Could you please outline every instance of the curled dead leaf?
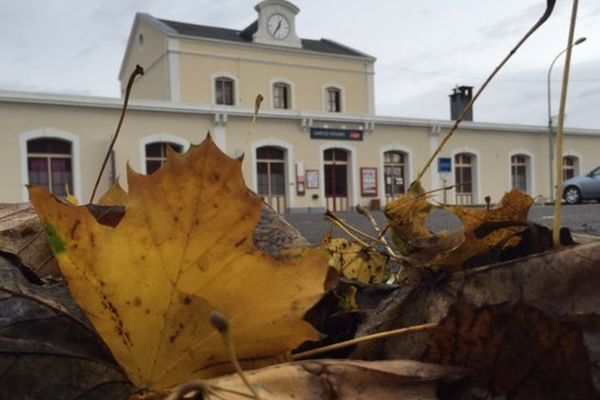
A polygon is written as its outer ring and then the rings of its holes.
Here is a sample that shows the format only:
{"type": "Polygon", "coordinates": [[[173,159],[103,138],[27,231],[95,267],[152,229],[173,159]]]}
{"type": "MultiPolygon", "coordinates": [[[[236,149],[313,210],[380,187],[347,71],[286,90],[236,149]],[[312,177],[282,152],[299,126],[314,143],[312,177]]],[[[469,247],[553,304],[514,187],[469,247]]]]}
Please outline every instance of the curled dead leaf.
{"type": "MultiPolygon", "coordinates": [[[[247,378],[262,400],[326,400],[333,399],[356,400],[367,398],[373,400],[395,399],[416,400],[439,399],[436,392],[438,385],[459,380],[470,374],[463,368],[448,367],[405,360],[383,361],[329,360],[325,359],[287,363],[248,372],[247,378]]],[[[214,392],[204,393],[204,399],[247,400],[248,389],[237,374],[205,381],[203,385],[213,388],[214,392]],[[233,391],[241,393],[236,395],[233,391]]],[[[182,399],[179,395],[172,395],[168,400],[182,399]]]]}

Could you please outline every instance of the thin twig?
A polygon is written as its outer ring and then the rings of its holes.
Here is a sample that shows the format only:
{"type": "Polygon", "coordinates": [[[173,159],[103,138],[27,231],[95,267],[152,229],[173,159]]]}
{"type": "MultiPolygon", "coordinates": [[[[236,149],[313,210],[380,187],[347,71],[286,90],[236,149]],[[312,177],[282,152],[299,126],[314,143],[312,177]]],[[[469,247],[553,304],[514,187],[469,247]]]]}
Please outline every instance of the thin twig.
{"type": "Polygon", "coordinates": [[[423,176],[434,160],[439,154],[447,142],[452,136],[459,125],[464,119],[466,115],[480,95],[490,82],[507,62],[516,52],[527,39],[545,22],[551,14],[555,4],[556,0],[547,0],[547,5],[543,15],[499,64],[485,81],[468,104],[464,108],[450,130],[426,163],[417,176],[416,181],[420,181],[423,176]]]}
{"type": "Polygon", "coordinates": [[[118,124],[101,167],[91,195],[89,203],[93,203],[94,198],[100,182],[103,173],[111,154],[119,134],[125,116],[130,95],[134,80],[139,75],[143,75],[144,71],[142,67],[137,64],[135,69],[130,76],[126,89],[125,95],[124,102],[121,114],[118,124]]]}
{"type": "Polygon", "coordinates": [[[356,207],[357,212],[362,215],[368,218],[374,229],[377,235],[377,239],[381,241],[386,249],[390,255],[396,256],[396,254],[389,244],[384,236],[380,236],[381,230],[377,222],[370,211],[359,204],[356,207]]]}
{"type": "MultiPolygon", "coordinates": [[[[358,234],[369,240],[375,244],[378,244],[385,247],[385,243],[381,239],[377,238],[365,233],[350,225],[346,223],[328,210],[326,210],[325,217],[333,223],[357,242],[357,244],[366,249],[373,249],[377,251],[373,246],[360,239],[356,234],[358,234]]],[[[412,260],[409,258],[402,255],[385,253],[381,253],[399,262],[404,263],[411,264],[412,260]]]]}
{"type": "Polygon", "coordinates": [[[406,334],[422,332],[431,330],[438,326],[438,323],[429,323],[425,324],[381,332],[356,338],[320,348],[310,350],[292,355],[293,360],[303,359],[327,352],[344,348],[365,342],[393,336],[398,336],[406,334]]]}
{"type": "Polygon", "coordinates": [[[578,0],[573,0],[573,4],[568,39],[568,44],[566,54],[563,74],[562,89],[560,103],[556,142],[556,155],[555,159],[556,165],[556,173],[555,204],[552,236],[554,247],[560,247],[560,230],[562,211],[562,188],[563,182],[562,165],[564,126],[564,121],[570,70],[572,49],[577,15],[578,0]]]}

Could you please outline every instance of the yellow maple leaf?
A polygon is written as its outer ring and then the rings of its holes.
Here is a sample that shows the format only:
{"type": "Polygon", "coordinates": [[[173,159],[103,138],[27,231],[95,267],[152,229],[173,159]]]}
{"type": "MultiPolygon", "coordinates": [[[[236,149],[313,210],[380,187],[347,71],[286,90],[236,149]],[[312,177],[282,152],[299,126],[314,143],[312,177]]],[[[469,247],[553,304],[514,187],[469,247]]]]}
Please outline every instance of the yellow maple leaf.
{"type": "Polygon", "coordinates": [[[534,202],[531,196],[517,190],[512,190],[504,195],[497,207],[487,210],[456,206],[447,206],[446,209],[460,218],[463,223],[464,239],[461,245],[449,251],[438,254],[427,266],[432,269],[438,269],[442,268],[456,270],[466,267],[465,263],[477,257],[485,257],[489,251],[499,247],[500,249],[517,245],[521,239],[518,234],[524,231],[527,227],[526,223],[529,210],[534,202]]]}
{"type": "Polygon", "coordinates": [[[334,238],[325,242],[326,248],[330,254],[329,265],[337,270],[345,277],[369,284],[373,283],[378,284],[384,283],[389,277],[389,269],[387,268],[388,258],[372,249],[365,249],[359,245],[344,238],[334,238]]]}
{"type": "Polygon", "coordinates": [[[120,185],[118,178],[114,183],[104,195],[99,199],[98,204],[108,206],[112,206],[125,205],[127,202],[127,193],[120,185]]]}
{"type": "Polygon", "coordinates": [[[240,361],[251,363],[285,353],[305,341],[319,339],[318,331],[302,319],[304,314],[322,295],[327,265],[327,254],[322,249],[306,248],[286,253],[276,258],[261,252],[253,245],[253,230],[261,215],[262,200],[246,188],[242,176],[240,160],[229,159],[208,137],[202,144],[193,147],[184,155],[169,152],[165,166],[149,177],[128,170],[129,193],[123,219],[114,227],[100,225],[85,208],[65,204],[41,188],[29,187],[30,197],[49,236],[49,241],[74,296],[131,380],[138,388],[165,389],[193,378],[214,376],[230,369],[227,352],[221,338],[209,322],[210,311],[218,310],[229,318],[235,347],[240,361]]]}

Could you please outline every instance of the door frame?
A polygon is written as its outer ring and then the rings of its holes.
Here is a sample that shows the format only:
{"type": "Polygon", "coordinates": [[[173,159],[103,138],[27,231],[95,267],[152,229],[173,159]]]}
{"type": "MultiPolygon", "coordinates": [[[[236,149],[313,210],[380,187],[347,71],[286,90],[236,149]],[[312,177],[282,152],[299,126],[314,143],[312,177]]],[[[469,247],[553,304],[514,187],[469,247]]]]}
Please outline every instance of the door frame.
{"type": "Polygon", "coordinates": [[[268,138],[260,140],[251,143],[250,149],[251,147],[250,161],[251,169],[250,173],[252,186],[251,189],[256,193],[258,192],[257,163],[256,150],[261,147],[267,146],[278,147],[284,149],[284,164],[285,178],[288,183],[285,189],[286,205],[286,212],[295,206],[296,200],[296,193],[295,189],[296,179],[294,165],[294,148],[292,144],[275,138],[268,138]]]}
{"type": "Polygon", "coordinates": [[[359,197],[358,192],[359,185],[358,181],[357,162],[357,153],[355,147],[349,144],[338,141],[330,141],[319,146],[319,178],[320,182],[319,195],[321,199],[321,205],[325,210],[327,206],[325,194],[325,182],[324,159],[324,154],[325,150],[337,148],[344,150],[348,152],[348,167],[347,171],[348,175],[347,180],[349,186],[348,189],[348,210],[352,209],[358,202],[359,197]]]}

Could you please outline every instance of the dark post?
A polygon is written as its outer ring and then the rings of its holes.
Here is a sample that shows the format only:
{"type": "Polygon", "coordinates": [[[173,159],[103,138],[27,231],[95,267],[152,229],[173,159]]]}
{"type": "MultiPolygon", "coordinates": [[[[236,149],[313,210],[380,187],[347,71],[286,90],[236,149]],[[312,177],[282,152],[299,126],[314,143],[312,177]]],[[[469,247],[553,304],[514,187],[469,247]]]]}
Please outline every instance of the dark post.
{"type": "MultiPolygon", "coordinates": [[[[463,110],[467,104],[471,101],[472,97],[472,93],[473,87],[469,86],[458,86],[453,89],[453,92],[450,96],[451,120],[457,120],[463,110]]],[[[464,119],[466,121],[473,121],[473,109],[471,108],[467,113],[464,119]]]]}

